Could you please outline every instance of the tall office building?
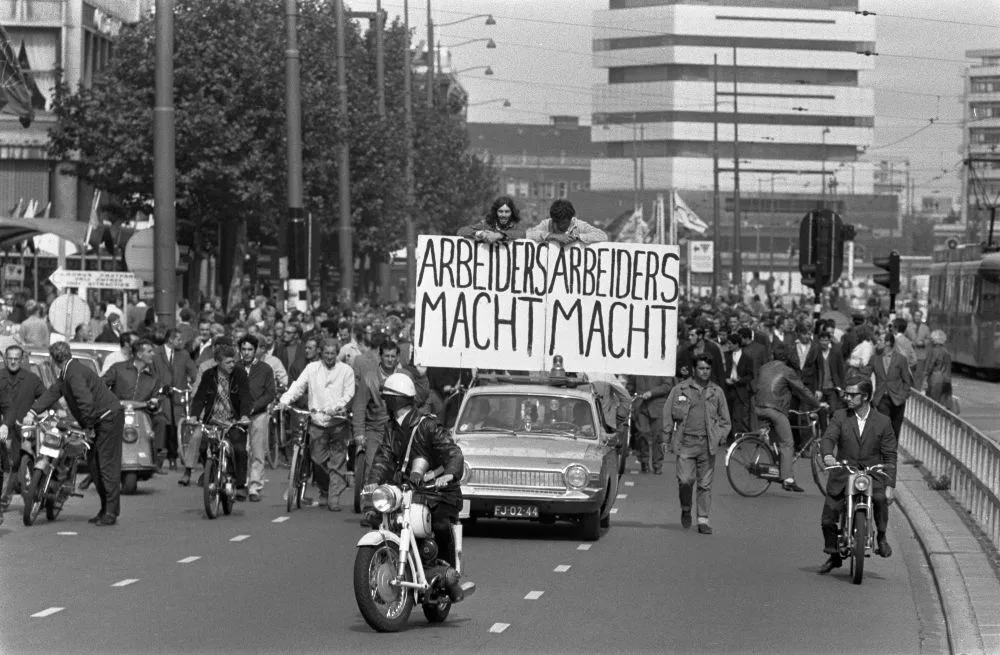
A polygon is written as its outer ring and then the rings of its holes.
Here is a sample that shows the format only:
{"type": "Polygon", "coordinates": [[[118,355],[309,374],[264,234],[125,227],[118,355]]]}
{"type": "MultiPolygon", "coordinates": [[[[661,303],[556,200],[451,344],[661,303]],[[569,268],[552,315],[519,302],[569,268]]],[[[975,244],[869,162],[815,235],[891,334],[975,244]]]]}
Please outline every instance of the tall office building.
{"type": "MultiPolygon", "coordinates": [[[[963,186],[962,217],[967,227],[966,238],[975,242],[984,239],[989,226],[989,205],[996,202],[1000,192],[1000,49],[968,50],[965,57],[979,61],[966,68],[963,103],[964,111],[962,151],[972,164],[963,168],[963,186]]],[[[1000,242],[994,235],[994,243],[1000,242]]]]}
{"type": "Polygon", "coordinates": [[[606,157],[592,160],[591,189],[621,191],[641,184],[644,188],[706,190],[713,187],[713,124],[719,119],[720,189],[734,188],[734,134],[737,130],[740,187],[748,194],[872,194],[872,164],[858,158],[874,142],[874,98],[870,80],[875,58],[858,53],[875,52],[875,20],[855,14],[859,0],[609,0],[608,9],[594,12],[593,66],[607,71],[606,80],[594,86],[592,139],[606,147],[606,157]],[[718,95],[713,88],[713,77],[718,76],[718,95]]]}

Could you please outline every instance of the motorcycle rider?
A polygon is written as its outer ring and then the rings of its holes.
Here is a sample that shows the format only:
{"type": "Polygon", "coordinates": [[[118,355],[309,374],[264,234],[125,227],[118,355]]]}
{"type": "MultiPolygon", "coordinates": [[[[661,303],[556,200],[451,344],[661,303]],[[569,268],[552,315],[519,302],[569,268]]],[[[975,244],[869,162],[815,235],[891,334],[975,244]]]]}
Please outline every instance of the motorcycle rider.
{"type": "MultiPolygon", "coordinates": [[[[154,356],[154,345],[149,339],[138,339],[131,345],[132,359],[114,364],[101,378],[119,400],[133,400],[147,403],[147,411],[154,433],[154,451],[158,459],[161,451],[165,452],[165,442],[166,422],[159,410],[161,402],[159,394],[164,384],[153,365],[154,356]]],[[[162,472],[157,460],[157,472],[162,472]]]]}
{"type": "Polygon", "coordinates": [[[804,492],[803,488],[796,484],[792,464],[794,453],[794,440],[788,414],[793,394],[800,399],[803,411],[818,409],[820,404],[802,381],[798,373],[788,364],[789,352],[783,345],[775,343],[773,353],[774,359],[761,367],[757,379],[756,403],[755,412],[758,418],[772,422],[773,429],[771,433],[774,440],[778,442],[780,454],[780,472],[783,488],[787,491],[804,492]]]}
{"type": "MultiPolygon", "coordinates": [[[[896,480],[897,440],[889,418],[876,410],[871,404],[873,388],[869,380],[860,376],[848,379],[844,394],[847,407],[834,413],[820,443],[825,467],[837,466],[839,460],[845,460],[850,466],[863,467],[883,464],[885,475],[872,475],[872,500],[877,533],[877,553],[883,557],[891,556],[892,551],[887,541],[888,508],[893,499],[896,480]]],[[[817,572],[825,575],[843,564],[838,545],[839,519],[845,505],[845,497],[848,474],[846,470],[839,468],[831,472],[827,485],[827,493],[821,516],[821,525],[824,538],[824,552],[830,556],[817,572]]]]}
{"type": "Polygon", "coordinates": [[[20,453],[20,428],[18,424],[27,413],[34,401],[44,393],[45,388],[40,378],[28,369],[22,367],[24,353],[22,348],[16,344],[6,347],[4,355],[5,368],[0,369],[0,444],[5,444],[6,448],[0,447],[0,455],[6,455],[0,459],[0,517],[2,521],[2,513],[9,505],[13,488],[13,479],[4,481],[5,472],[16,478],[18,469],[20,453]]]}
{"type": "MultiPolygon", "coordinates": [[[[460,482],[465,464],[462,452],[435,416],[416,408],[416,389],[412,379],[404,373],[394,373],[386,378],[381,394],[390,418],[385,428],[384,436],[366,476],[364,491],[368,495],[380,484],[406,479],[426,496],[426,503],[431,512],[433,533],[443,559],[454,565],[456,561],[455,544],[452,526],[457,523],[463,500],[460,482]]],[[[463,595],[456,578],[447,590],[453,601],[463,595]]],[[[380,523],[377,513],[369,512],[366,516],[367,523],[375,527],[380,523]]]]}
{"type": "Polygon", "coordinates": [[[94,430],[93,447],[87,452],[91,478],[95,481],[101,504],[100,512],[88,521],[99,526],[111,526],[116,524],[120,509],[122,443],[124,427],[124,413],[118,400],[97,374],[81,362],[73,360],[70,344],[63,341],[50,345],[49,351],[52,362],[59,372],[57,381],[38,398],[24,419],[26,425],[33,423],[36,414],[45,411],[57,403],[60,398],[64,398],[72,416],[84,430],[94,430]]]}

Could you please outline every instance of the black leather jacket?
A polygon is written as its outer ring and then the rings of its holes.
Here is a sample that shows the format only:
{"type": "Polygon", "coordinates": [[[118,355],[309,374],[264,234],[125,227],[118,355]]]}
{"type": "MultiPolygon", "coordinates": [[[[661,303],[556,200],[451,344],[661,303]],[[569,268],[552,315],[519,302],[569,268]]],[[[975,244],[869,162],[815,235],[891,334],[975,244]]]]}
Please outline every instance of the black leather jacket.
{"type": "Polygon", "coordinates": [[[802,410],[818,409],[819,404],[813,395],[803,383],[798,373],[788,365],[778,360],[772,360],[761,367],[758,374],[755,400],[758,407],[765,408],[771,408],[783,413],[788,413],[793,392],[801,399],[803,404],[802,410]]]}

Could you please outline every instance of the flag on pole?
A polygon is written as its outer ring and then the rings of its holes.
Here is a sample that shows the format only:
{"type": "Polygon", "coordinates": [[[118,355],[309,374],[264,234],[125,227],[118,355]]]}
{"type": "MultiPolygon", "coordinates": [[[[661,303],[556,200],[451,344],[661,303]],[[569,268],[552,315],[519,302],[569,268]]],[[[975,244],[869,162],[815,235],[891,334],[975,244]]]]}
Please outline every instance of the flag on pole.
{"type": "Polygon", "coordinates": [[[687,205],[678,193],[673,192],[673,215],[678,224],[690,230],[699,234],[703,234],[707,232],[709,226],[696,215],[687,205]]]}
{"type": "Polygon", "coordinates": [[[99,227],[100,223],[98,213],[98,209],[100,202],[101,192],[96,189],[93,193],[91,209],[88,226],[85,237],[83,246],[85,252],[89,247],[92,235],[95,228],[99,227]]]}
{"type": "Polygon", "coordinates": [[[643,217],[643,208],[639,205],[626,221],[619,233],[618,241],[628,243],[649,243],[650,229],[648,224],[643,217]]]}
{"type": "Polygon", "coordinates": [[[0,25],[0,110],[17,115],[23,127],[29,127],[34,118],[34,110],[31,103],[31,93],[16,54],[11,46],[7,32],[0,25]]]}

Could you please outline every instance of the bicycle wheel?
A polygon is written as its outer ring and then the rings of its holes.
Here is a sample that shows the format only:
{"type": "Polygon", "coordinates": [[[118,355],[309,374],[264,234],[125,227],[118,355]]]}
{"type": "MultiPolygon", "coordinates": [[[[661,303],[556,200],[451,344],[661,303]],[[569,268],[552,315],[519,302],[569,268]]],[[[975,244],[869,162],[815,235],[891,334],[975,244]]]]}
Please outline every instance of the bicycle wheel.
{"type": "Polygon", "coordinates": [[[220,505],[220,489],[221,477],[219,474],[219,469],[218,462],[213,459],[208,459],[206,462],[203,481],[203,501],[206,514],[209,519],[214,519],[219,515],[220,505]]]}
{"type": "Polygon", "coordinates": [[[293,445],[292,455],[289,464],[289,475],[286,492],[286,511],[290,512],[295,508],[299,506],[297,500],[299,496],[299,486],[300,482],[299,471],[301,456],[300,448],[298,444],[293,445]]]}
{"type": "Polygon", "coordinates": [[[760,466],[770,467],[775,465],[774,455],[768,445],[761,439],[755,436],[745,436],[736,440],[730,448],[726,458],[726,467],[727,477],[733,489],[739,494],[746,497],[755,497],[765,493],[772,481],[760,477],[756,472],[760,466]]]}
{"type": "Polygon", "coordinates": [[[231,514],[235,500],[234,496],[228,494],[226,490],[227,483],[230,477],[227,470],[230,464],[227,460],[225,450],[220,454],[219,467],[219,481],[220,487],[219,492],[219,496],[223,513],[227,516],[231,514]]]}
{"type": "Polygon", "coordinates": [[[827,484],[829,476],[829,472],[825,470],[825,467],[818,443],[814,442],[811,446],[811,451],[809,457],[812,476],[815,482],[824,496],[827,495],[827,484]]]}
{"type": "Polygon", "coordinates": [[[300,510],[305,497],[309,482],[312,476],[312,467],[311,454],[308,449],[303,449],[298,466],[298,473],[297,477],[298,483],[298,492],[296,498],[296,505],[300,510]]]}

